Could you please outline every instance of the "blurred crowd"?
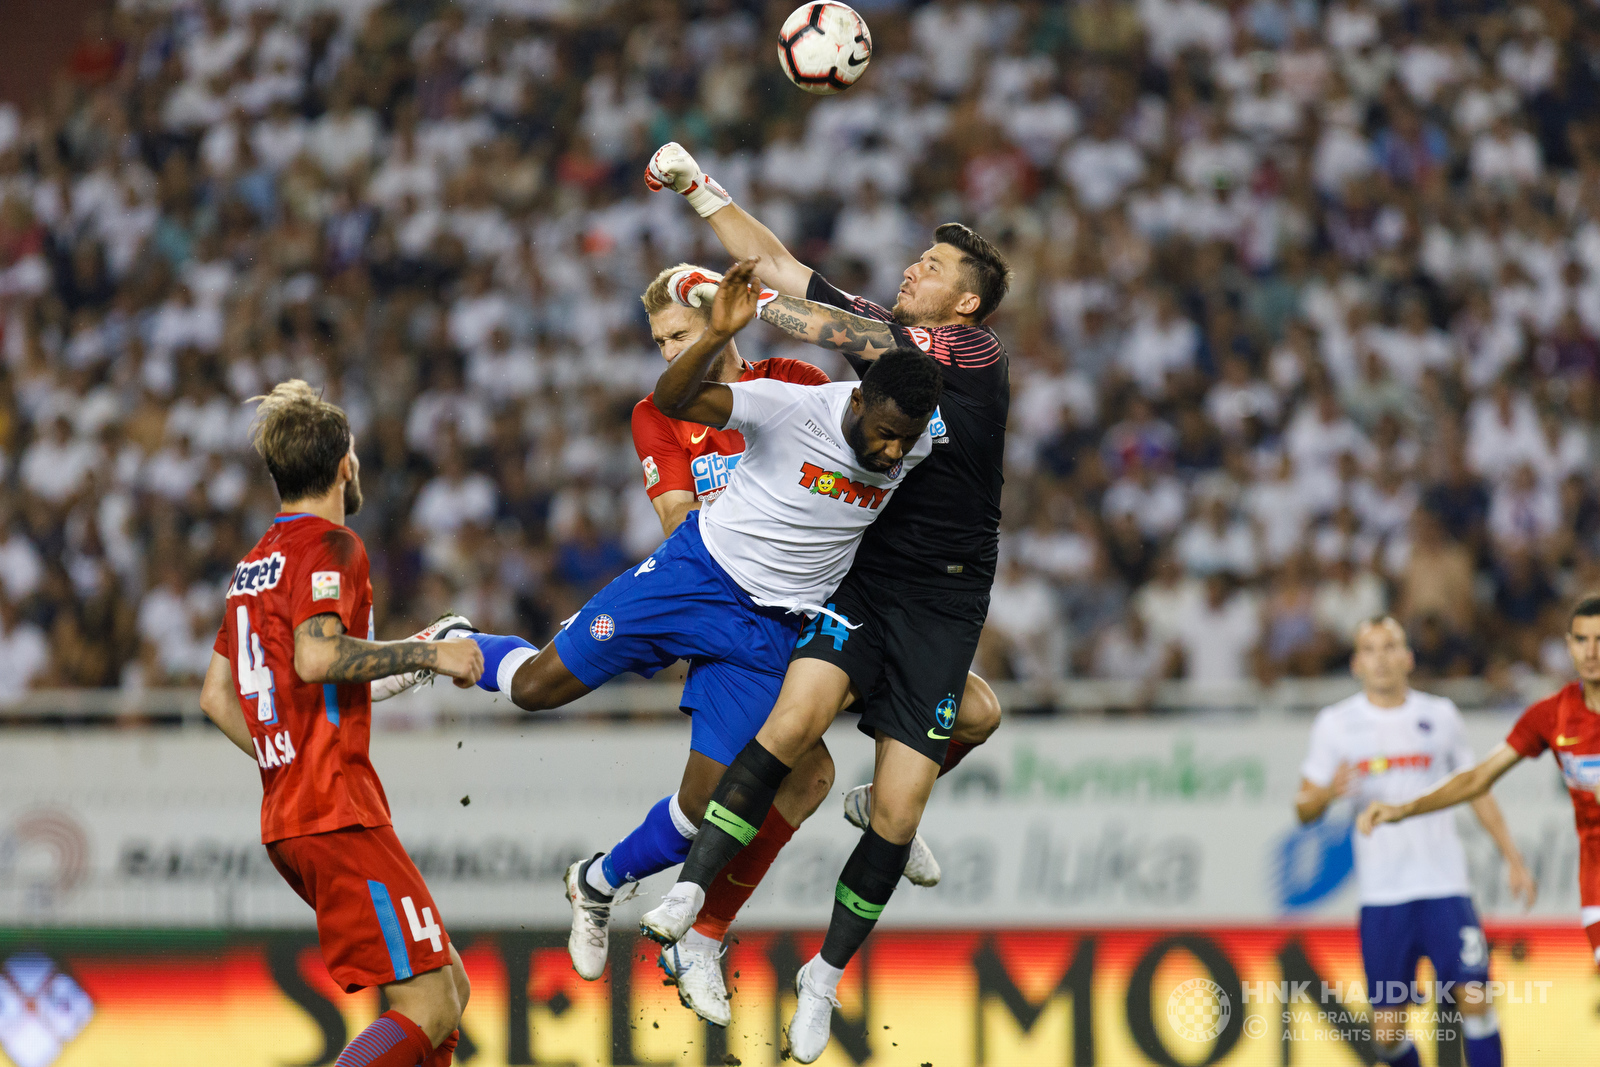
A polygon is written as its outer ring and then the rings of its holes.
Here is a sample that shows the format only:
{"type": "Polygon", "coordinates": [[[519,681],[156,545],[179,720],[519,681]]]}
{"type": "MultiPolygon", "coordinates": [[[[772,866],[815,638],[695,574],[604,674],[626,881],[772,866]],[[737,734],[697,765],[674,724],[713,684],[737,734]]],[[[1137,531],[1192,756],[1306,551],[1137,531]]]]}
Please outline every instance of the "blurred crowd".
{"type": "MultiPolygon", "coordinates": [[[[277,508],[271,482],[247,447],[248,399],[295,375],[346,407],[356,429],[366,507],[353,521],[370,553],[380,637],[403,636],[447,607],[536,640],[661,536],[629,438],[628,412],[660,372],[637,295],[662,265],[727,258],[680,197],[646,192],[642,166],[660,142],[679,140],[733,195],[838,286],[887,302],[938,222],[964,220],[1002,246],[1017,276],[995,324],[1011,350],[1013,393],[1001,569],[979,667],[995,678],[1268,679],[1338,670],[1356,622],[1387,609],[1403,619],[1427,675],[1562,670],[1563,598],[1600,584],[1600,503],[1591,458],[1600,403],[1600,13],[1589,5],[1461,0],[1147,0],[860,2],[877,54],[860,85],[832,99],[808,97],[782,79],[772,41],[792,2],[594,0],[234,0],[212,3],[125,0],[90,18],[65,70],[31,111],[0,105],[0,700],[33,686],[192,685],[207,665],[227,576],[277,508]]],[[[739,339],[744,356],[796,355],[844,378],[843,361],[757,325],[739,339]]]]}

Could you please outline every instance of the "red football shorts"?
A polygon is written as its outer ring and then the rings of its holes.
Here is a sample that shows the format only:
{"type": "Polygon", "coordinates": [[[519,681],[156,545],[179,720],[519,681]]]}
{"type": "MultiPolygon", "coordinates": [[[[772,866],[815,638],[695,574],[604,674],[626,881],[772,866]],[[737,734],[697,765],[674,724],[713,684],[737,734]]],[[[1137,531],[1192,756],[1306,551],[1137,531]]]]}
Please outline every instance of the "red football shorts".
{"type": "Polygon", "coordinates": [[[325,833],[279,840],[266,846],[270,860],[287,882],[315,911],[321,951],[330,975],[348,992],[404,979],[449,965],[449,939],[440,922],[438,910],[420,874],[390,826],[373,828],[353,827],[325,833]]]}

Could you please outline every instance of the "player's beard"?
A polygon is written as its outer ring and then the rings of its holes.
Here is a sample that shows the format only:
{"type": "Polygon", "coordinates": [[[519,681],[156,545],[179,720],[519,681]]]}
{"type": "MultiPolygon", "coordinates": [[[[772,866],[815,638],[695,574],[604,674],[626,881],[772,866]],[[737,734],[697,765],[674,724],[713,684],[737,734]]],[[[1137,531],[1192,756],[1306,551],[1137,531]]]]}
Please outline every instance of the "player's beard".
{"type": "Polygon", "coordinates": [[[355,477],[346,482],[344,489],[344,508],[346,516],[352,516],[359,512],[363,503],[363,497],[359,482],[359,477],[355,477]]]}
{"type": "Polygon", "coordinates": [[[861,420],[857,419],[846,431],[847,442],[852,449],[858,461],[863,467],[876,472],[882,472],[888,470],[890,465],[885,465],[867,453],[867,444],[861,420]]]}

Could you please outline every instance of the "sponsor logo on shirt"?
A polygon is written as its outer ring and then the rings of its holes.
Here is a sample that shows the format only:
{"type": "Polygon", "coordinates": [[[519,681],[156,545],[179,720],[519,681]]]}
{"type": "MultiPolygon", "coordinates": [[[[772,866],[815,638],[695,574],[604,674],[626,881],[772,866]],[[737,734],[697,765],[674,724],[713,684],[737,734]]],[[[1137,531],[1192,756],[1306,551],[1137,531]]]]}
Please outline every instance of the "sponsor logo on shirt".
{"type": "Polygon", "coordinates": [[[1578,755],[1570,753],[1559,753],[1558,756],[1564,781],[1572,789],[1593,792],[1600,783],[1600,755],[1578,755]]]}
{"type": "Polygon", "coordinates": [[[950,439],[947,426],[942,417],[940,409],[936,406],[928,424],[928,432],[934,444],[948,444],[950,439]]]}
{"type": "Polygon", "coordinates": [[[286,562],[285,556],[280,552],[274,552],[262,559],[238,564],[225,596],[255,595],[275,587],[281,578],[286,562]]]}
{"type": "Polygon", "coordinates": [[[296,753],[288,731],[278,731],[263,737],[251,736],[257,756],[258,766],[264,769],[286,766],[294,761],[296,753]]]}
{"type": "Polygon", "coordinates": [[[732,473],[736,468],[744,453],[725,455],[718,453],[708,453],[694,458],[691,463],[691,472],[694,478],[696,498],[703,498],[720,493],[727,485],[732,473]]]}
{"type": "Polygon", "coordinates": [[[813,493],[826,496],[873,510],[879,509],[889,492],[889,487],[875,487],[862,484],[851,479],[841,473],[827,471],[809,462],[803,462],[799,484],[813,493]]]}
{"type": "Polygon", "coordinates": [[[1433,755],[1425,753],[1392,756],[1381,756],[1358,762],[1355,768],[1364,775],[1373,775],[1402,770],[1425,770],[1431,767],[1433,755]]]}
{"type": "Polygon", "coordinates": [[[336,600],[340,598],[341,575],[339,571],[320,571],[312,573],[312,600],[324,600],[329,599],[336,600]]]}
{"type": "Polygon", "coordinates": [[[657,484],[660,480],[659,470],[653,456],[645,456],[642,462],[645,484],[645,488],[649,489],[657,484]]]}

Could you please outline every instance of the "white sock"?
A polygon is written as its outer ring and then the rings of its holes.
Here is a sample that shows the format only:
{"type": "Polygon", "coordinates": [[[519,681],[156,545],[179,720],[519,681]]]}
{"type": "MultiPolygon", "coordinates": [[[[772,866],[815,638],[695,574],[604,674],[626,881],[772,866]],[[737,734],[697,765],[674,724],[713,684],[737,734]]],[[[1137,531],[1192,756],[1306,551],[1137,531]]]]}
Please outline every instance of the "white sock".
{"type": "Polygon", "coordinates": [[[721,942],[691,928],[680,942],[689,949],[700,952],[714,954],[721,950],[721,942]]]}
{"type": "Polygon", "coordinates": [[[694,882],[677,882],[669,891],[665,899],[680,899],[688,901],[697,913],[705,901],[705,890],[694,882]]]}
{"type": "Polygon", "coordinates": [[[597,892],[605,896],[614,896],[617,887],[612,886],[606,878],[603,869],[603,855],[589,864],[585,877],[587,884],[597,892]]]}
{"type": "Polygon", "coordinates": [[[821,988],[829,994],[835,993],[838,985],[844,973],[844,968],[836,968],[829,964],[818,954],[807,965],[807,978],[810,983],[821,988]]]}
{"type": "Polygon", "coordinates": [[[671,797],[669,805],[669,813],[675,828],[685,839],[693,840],[697,837],[698,829],[682,810],[677,793],[671,797]]]}
{"type": "Polygon", "coordinates": [[[496,680],[497,686],[502,693],[510,695],[514,677],[520,667],[537,655],[538,650],[534,648],[517,648],[505,655],[498,666],[496,680]]]}

